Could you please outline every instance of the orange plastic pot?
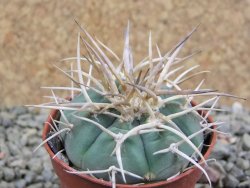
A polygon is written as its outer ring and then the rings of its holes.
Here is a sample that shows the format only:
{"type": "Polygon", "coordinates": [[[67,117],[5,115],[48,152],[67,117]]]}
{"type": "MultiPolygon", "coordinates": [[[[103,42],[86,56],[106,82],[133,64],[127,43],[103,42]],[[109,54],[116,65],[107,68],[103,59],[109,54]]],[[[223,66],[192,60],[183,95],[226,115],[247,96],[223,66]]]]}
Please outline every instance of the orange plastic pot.
{"type": "MultiPolygon", "coordinates": [[[[59,178],[61,184],[61,188],[103,188],[112,187],[110,182],[109,182],[86,175],[82,175],[70,174],[65,171],[72,171],[73,169],[60,159],[56,157],[52,159],[55,154],[53,152],[48,144],[46,142],[45,147],[50,156],[54,169],[56,173],[59,178]]],[[[202,173],[197,167],[192,167],[192,168],[171,179],[166,181],[162,181],[154,183],[150,183],[136,186],[135,185],[117,184],[117,188],[133,188],[137,187],[142,188],[193,188],[198,180],[201,178],[202,173]]],[[[207,140],[207,145],[211,146],[207,147],[203,154],[205,159],[209,159],[208,158],[216,142],[216,138],[217,136],[215,132],[212,132],[207,140]]],[[[58,118],[59,113],[57,110],[53,110],[47,120],[47,123],[45,123],[42,136],[42,139],[45,140],[47,136],[50,131],[49,123],[53,124],[50,116],[54,119],[58,118]]],[[[213,122],[211,117],[209,115],[208,120],[210,123],[213,122]]]]}

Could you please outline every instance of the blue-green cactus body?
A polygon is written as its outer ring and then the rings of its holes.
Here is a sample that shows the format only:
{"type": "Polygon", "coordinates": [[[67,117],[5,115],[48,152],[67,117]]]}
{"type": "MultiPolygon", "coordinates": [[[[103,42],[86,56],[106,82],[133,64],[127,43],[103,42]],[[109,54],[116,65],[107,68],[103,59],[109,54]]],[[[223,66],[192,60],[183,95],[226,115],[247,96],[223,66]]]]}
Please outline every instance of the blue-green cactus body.
{"type": "MultiPolygon", "coordinates": [[[[64,141],[66,153],[70,160],[77,169],[86,170],[102,170],[107,169],[111,166],[119,167],[115,153],[111,155],[116,145],[116,143],[112,137],[94,125],[83,120],[75,118],[74,115],[85,117],[89,118],[101,124],[108,129],[115,133],[125,133],[134,127],[148,122],[148,118],[142,117],[131,122],[122,122],[118,119],[107,115],[93,115],[92,113],[84,111],[64,111],[65,115],[70,123],[74,125],[71,131],[64,135],[64,141]]],[[[147,181],[155,181],[164,180],[174,175],[187,166],[189,162],[181,157],[171,152],[155,155],[153,153],[162,149],[168,148],[171,144],[182,140],[180,137],[169,131],[165,131],[161,132],[154,132],[142,134],[130,137],[122,144],[121,153],[123,169],[143,177],[147,181]]],[[[200,123],[200,119],[195,113],[191,112],[190,113],[174,119],[173,120],[186,136],[198,131],[201,129],[200,123]]],[[[167,115],[182,111],[182,107],[183,103],[180,101],[176,101],[167,104],[160,109],[160,113],[167,115]]],[[[94,102],[109,102],[107,99],[91,90],[88,90],[89,95],[94,102]]],[[[184,143],[179,146],[179,150],[190,156],[195,152],[187,143],[184,143]]],[[[198,147],[203,141],[203,134],[200,134],[190,140],[198,147]]],[[[140,183],[142,180],[126,175],[127,183],[140,183]]],[[[86,102],[82,94],[73,98],[72,103],[81,102],[86,102]]],[[[102,174],[95,174],[96,177],[109,180],[109,176],[107,172],[102,174]]],[[[116,180],[119,183],[124,183],[120,173],[117,173],[116,180]]]]}

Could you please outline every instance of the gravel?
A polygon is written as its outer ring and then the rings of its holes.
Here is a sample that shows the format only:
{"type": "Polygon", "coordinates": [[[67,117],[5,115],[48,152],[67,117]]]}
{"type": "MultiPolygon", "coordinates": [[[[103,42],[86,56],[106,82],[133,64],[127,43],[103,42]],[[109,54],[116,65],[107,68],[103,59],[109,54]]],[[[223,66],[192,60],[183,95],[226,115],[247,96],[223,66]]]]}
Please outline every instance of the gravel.
{"type": "MultiPolygon", "coordinates": [[[[250,188],[250,111],[243,108],[243,106],[239,102],[235,102],[231,108],[227,107],[222,108],[228,110],[227,112],[218,112],[213,114],[216,121],[223,121],[227,123],[223,127],[219,127],[219,130],[231,134],[227,135],[219,134],[217,143],[210,157],[216,159],[217,161],[212,163],[207,167],[207,171],[211,179],[214,188],[239,188],[250,188]]],[[[196,188],[204,188],[208,186],[206,179],[203,175],[196,186],[196,188]]]]}
{"type": "MultiPolygon", "coordinates": [[[[59,188],[59,182],[57,177],[53,171],[50,161],[49,156],[44,148],[40,148],[37,152],[33,153],[34,148],[41,143],[42,126],[48,115],[48,111],[22,107],[18,106],[18,107],[0,109],[0,188],[59,188]]],[[[217,160],[216,162],[209,162],[209,166],[205,168],[211,179],[214,188],[219,187],[230,187],[250,188],[250,112],[243,108],[240,103],[236,103],[230,107],[221,107],[229,111],[223,112],[217,112],[213,114],[216,121],[226,121],[225,125],[219,128],[218,130],[230,133],[231,135],[220,134],[216,145],[210,157],[217,160]]],[[[209,187],[205,176],[202,176],[195,188],[205,188],[209,187]]]]}
{"type": "Polygon", "coordinates": [[[33,153],[33,149],[41,143],[42,126],[48,115],[48,111],[34,109],[30,109],[19,106],[17,107],[0,109],[0,188],[59,188],[59,182],[57,177],[53,171],[51,163],[48,155],[44,148],[40,148],[37,152],[33,153]]]}

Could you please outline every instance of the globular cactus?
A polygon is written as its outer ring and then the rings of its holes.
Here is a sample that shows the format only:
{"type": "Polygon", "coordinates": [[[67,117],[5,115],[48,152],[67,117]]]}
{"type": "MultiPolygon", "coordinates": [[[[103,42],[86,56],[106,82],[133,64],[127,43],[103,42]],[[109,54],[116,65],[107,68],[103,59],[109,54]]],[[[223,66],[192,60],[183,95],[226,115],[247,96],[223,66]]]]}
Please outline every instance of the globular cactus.
{"type": "MultiPolygon", "coordinates": [[[[193,90],[182,90],[180,84],[193,77],[207,71],[202,71],[194,74],[190,72],[198,66],[191,67],[180,74],[176,74],[185,66],[177,66],[195,54],[180,58],[176,58],[179,52],[196,28],[167,53],[163,57],[157,46],[158,57],[153,58],[151,36],[149,36],[148,55],[144,60],[134,66],[131,48],[129,44],[129,25],[125,34],[123,58],[121,59],[111,50],[98,40],[93,38],[86,30],[80,27],[82,32],[87,36],[88,41],[81,37],[79,32],[77,47],[77,56],[64,60],[69,61],[76,60],[76,70],[72,65],[70,71],[65,71],[58,67],[72,82],[71,87],[50,87],[54,102],[41,105],[39,107],[58,109],[61,113],[59,125],[54,135],[61,135],[67,156],[76,170],[68,173],[83,174],[91,174],[96,177],[115,183],[127,183],[132,184],[153,182],[167,179],[181,172],[191,165],[195,165],[207,175],[196,159],[201,159],[202,163],[206,163],[201,152],[204,141],[204,134],[213,131],[211,122],[207,122],[207,117],[212,110],[216,110],[214,107],[220,96],[233,96],[219,93],[210,89],[200,89],[203,81],[193,90]],[[71,90],[71,100],[56,97],[54,91],[58,89],[71,90]],[[197,96],[213,96],[193,107],[191,100],[197,96]],[[80,41],[86,49],[86,55],[82,56],[80,50],[80,41]],[[207,109],[208,113],[204,117],[196,111],[207,109]],[[117,67],[104,52],[110,53],[114,61],[118,62],[117,67]],[[213,105],[208,109],[203,107],[209,103],[213,105]],[[81,67],[88,67],[88,72],[81,67]]],[[[219,121],[212,124],[220,124],[219,121]]]]}
{"type": "MultiPolygon", "coordinates": [[[[69,123],[73,125],[70,131],[64,137],[65,148],[67,155],[73,164],[78,168],[84,170],[96,170],[107,169],[111,166],[115,166],[139,176],[148,181],[157,181],[166,179],[176,174],[188,165],[189,161],[171,152],[155,155],[153,154],[160,150],[167,148],[173,143],[177,143],[202,129],[200,124],[201,118],[196,114],[192,112],[166,120],[171,115],[183,112],[185,104],[181,101],[171,101],[161,107],[152,111],[153,118],[147,111],[144,103],[148,100],[146,99],[133,99],[140,101],[139,108],[136,110],[134,106],[131,110],[132,104],[120,108],[121,112],[114,107],[110,107],[103,112],[99,113],[100,109],[96,112],[88,111],[65,111],[64,113],[69,123]],[[114,116],[111,116],[107,113],[114,113],[114,116]],[[131,116],[127,115],[131,112],[131,116]]],[[[198,147],[203,143],[204,137],[202,132],[192,138],[190,143],[183,143],[177,148],[182,152],[190,156],[196,151],[193,149],[198,147]]],[[[88,94],[93,103],[100,103],[107,102],[108,105],[113,104],[105,97],[96,93],[92,90],[89,90],[88,94]]],[[[124,177],[127,183],[138,183],[142,182],[141,178],[137,178],[129,175],[124,177]]],[[[71,104],[83,103],[87,102],[82,94],[73,98],[71,104]]],[[[109,180],[108,173],[97,174],[96,177],[109,180]]],[[[122,178],[117,173],[117,182],[124,183],[122,178]]],[[[166,97],[162,95],[160,100],[166,97]]],[[[122,101],[119,97],[117,101],[122,101]]],[[[64,121],[63,116],[60,121],[64,121]]]]}

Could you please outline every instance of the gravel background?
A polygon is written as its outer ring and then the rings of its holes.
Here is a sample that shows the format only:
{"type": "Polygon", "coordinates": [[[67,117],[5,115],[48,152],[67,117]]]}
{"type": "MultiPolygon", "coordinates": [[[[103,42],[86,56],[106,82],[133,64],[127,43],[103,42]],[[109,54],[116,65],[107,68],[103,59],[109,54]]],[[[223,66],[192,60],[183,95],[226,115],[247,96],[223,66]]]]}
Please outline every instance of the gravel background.
{"type": "MultiPolygon", "coordinates": [[[[36,153],[33,153],[34,148],[41,142],[42,124],[47,119],[48,111],[33,109],[28,109],[24,107],[13,107],[13,108],[0,109],[0,188],[59,188],[59,183],[50,163],[49,157],[44,148],[39,149],[36,153]]],[[[250,187],[250,112],[244,109],[240,103],[234,103],[233,107],[221,107],[229,112],[218,112],[215,119],[227,122],[220,130],[231,133],[231,136],[221,134],[212,155],[213,158],[217,159],[216,163],[211,163],[207,169],[214,186],[212,187],[237,187],[246,188],[250,187]]],[[[203,176],[195,188],[207,188],[208,186],[204,177],[203,176]]]]}
{"type": "Polygon", "coordinates": [[[49,156],[44,148],[40,148],[37,152],[33,153],[33,151],[38,144],[41,143],[42,126],[43,122],[47,119],[48,113],[47,111],[39,111],[35,109],[30,110],[26,108],[22,107],[17,107],[9,109],[1,109],[0,116],[0,188],[59,188],[59,183],[57,177],[54,173],[51,166],[49,156]]]}

